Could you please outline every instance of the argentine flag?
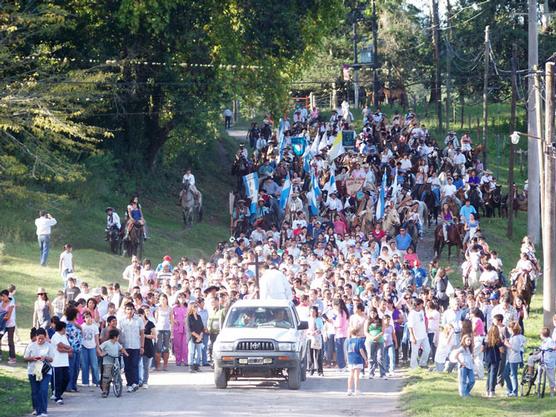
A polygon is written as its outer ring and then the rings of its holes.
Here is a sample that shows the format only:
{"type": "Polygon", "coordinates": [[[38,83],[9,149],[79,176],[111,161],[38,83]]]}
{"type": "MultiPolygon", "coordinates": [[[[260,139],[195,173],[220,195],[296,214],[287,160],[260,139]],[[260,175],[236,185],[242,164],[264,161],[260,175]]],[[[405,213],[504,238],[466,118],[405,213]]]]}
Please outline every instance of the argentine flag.
{"type": "Polygon", "coordinates": [[[318,205],[318,199],[321,195],[321,191],[319,187],[318,182],[314,174],[311,172],[311,178],[310,189],[307,195],[310,210],[311,214],[315,216],[319,214],[318,205]]]}
{"type": "Polygon", "coordinates": [[[280,130],[279,133],[279,148],[278,163],[280,162],[283,156],[283,152],[285,145],[285,138],[283,130],[280,130]]]}
{"type": "Polygon", "coordinates": [[[335,178],[335,166],[333,163],[330,168],[330,177],[328,183],[324,186],[324,190],[328,191],[328,195],[329,195],[334,192],[337,192],[337,190],[335,178]]]}
{"type": "Polygon", "coordinates": [[[292,185],[290,180],[289,175],[288,175],[285,180],[283,185],[280,197],[280,206],[281,210],[284,210],[289,200],[292,185]]]}
{"type": "Polygon", "coordinates": [[[391,201],[395,202],[397,197],[398,192],[401,190],[401,187],[398,182],[398,173],[396,169],[396,172],[394,180],[391,187],[392,191],[391,201]]]}
{"type": "Polygon", "coordinates": [[[382,178],[382,183],[380,188],[379,197],[377,202],[376,215],[376,219],[379,220],[384,216],[385,204],[385,193],[387,184],[387,180],[386,171],[385,171],[382,178]]]}
{"type": "Polygon", "coordinates": [[[245,189],[246,193],[246,197],[250,199],[251,203],[250,208],[251,213],[255,213],[256,209],[258,192],[259,186],[259,178],[257,172],[254,172],[247,175],[243,176],[243,182],[245,189]]]}

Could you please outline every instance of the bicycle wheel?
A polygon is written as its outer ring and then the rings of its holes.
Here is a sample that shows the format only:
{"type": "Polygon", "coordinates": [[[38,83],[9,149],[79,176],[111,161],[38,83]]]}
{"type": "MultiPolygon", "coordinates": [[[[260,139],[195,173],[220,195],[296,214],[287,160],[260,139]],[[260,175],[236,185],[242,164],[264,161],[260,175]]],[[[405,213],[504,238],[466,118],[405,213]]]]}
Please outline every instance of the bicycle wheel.
{"type": "Polygon", "coordinates": [[[539,398],[543,398],[545,394],[546,384],[547,375],[546,370],[543,365],[539,368],[538,377],[538,382],[536,387],[537,389],[537,397],[539,398]]]}
{"type": "Polygon", "coordinates": [[[114,371],[112,384],[113,392],[116,397],[120,397],[122,394],[122,390],[123,386],[121,374],[119,371],[115,372],[114,371]]]}
{"type": "Polygon", "coordinates": [[[525,367],[523,369],[520,387],[521,395],[522,396],[528,396],[535,381],[536,375],[536,370],[535,373],[531,376],[529,376],[528,369],[529,368],[525,367]]]}

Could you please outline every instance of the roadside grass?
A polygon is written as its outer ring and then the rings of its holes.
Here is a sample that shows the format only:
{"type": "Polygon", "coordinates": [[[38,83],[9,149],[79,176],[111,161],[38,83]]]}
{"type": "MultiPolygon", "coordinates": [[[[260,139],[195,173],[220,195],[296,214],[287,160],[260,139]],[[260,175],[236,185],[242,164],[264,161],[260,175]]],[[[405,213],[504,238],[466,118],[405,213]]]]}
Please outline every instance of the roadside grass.
{"type": "Polygon", "coordinates": [[[420,369],[409,371],[409,382],[403,390],[402,402],[402,410],[410,417],[494,417],[498,416],[541,417],[549,417],[556,416],[556,401],[546,396],[542,399],[537,399],[536,396],[509,398],[505,397],[505,389],[498,388],[495,398],[483,398],[486,388],[485,379],[477,380],[472,392],[472,397],[463,399],[458,394],[457,373],[443,374],[420,369]]]}
{"type": "Polygon", "coordinates": [[[22,358],[18,356],[18,364],[14,366],[10,366],[0,365],[0,417],[10,417],[27,414],[32,409],[30,392],[30,388],[27,376],[27,368],[25,363],[23,363],[22,358]]]}

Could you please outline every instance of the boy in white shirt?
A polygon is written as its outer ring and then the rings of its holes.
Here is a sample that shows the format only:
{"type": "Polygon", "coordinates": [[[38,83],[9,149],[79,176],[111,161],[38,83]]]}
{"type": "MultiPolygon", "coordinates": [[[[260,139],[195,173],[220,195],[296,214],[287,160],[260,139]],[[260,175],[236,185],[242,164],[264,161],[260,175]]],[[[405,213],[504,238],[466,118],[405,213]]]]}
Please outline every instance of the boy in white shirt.
{"type": "Polygon", "coordinates": [[[55,328],[56,331],[51,339],[51,343],[54,352],[52,364],[54,375],[54,399],[58,405],[63,405],[63,400],[62,396],[66,389],[69,381],[69,354],[72,350],[66,335],[66,323],[61,321],[57,321],[55,328]]]}
{"type": "Polygon", "coordinates": [[[61,276],[63,280],[64,290],[67,286],[68,275],[75,271],[74,263],[72,251],[73,249],[71,244],[68,243],[64,245],[64,251],[60,254],[59,265],[59,271],[61,276]]]}

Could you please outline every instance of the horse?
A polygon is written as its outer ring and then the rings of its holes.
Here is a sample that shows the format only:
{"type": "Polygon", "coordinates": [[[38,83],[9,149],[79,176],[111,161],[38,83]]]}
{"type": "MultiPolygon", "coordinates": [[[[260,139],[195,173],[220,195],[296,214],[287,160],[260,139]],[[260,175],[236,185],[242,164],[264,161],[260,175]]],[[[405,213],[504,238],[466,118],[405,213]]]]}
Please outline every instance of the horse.
{"type": "MultiPolygon", "coordinates": [[[[474,206],[478,214],[479,210],[482,206],[482,201],[479,192],[476,187],[471,187],[471,188],[468,193],[468,199],[469,199],[472,206],[474,206]]],[[[458,212],[459,214],[459,209],[458,212]]]]}
{"type": "Polygon", "coordinates": [[[129,231],[127,238],[124,242],[125,242],[125,252],[128,257],[134,256],[134,255],[141,259],[143,254],[144,234],[144,226],[138,222],[134,222],[129,231]]]}
{"type": "Polygon", "coordinates": [[[522,272],[513,280],[517,290],[517,295],[523,299],[527,306],[530,306],[531,300],[533,293],[533,285],[532,280],[529,273],[522,272]]]}
{"type": "Polygon", "coordinates": [[[496,208],[498,211],[498,216],[501,217],[501,207],[502,203],[501,190],[501,186],[496,186],[496,188],[488,191],[485,199],[484,200],[484,208],[486,217],[496,217],[496,208]]]}
{"type": "Polygon", "coordinates": [[[445,242],[444,238],[443,229],[443,225],[439,225],[435,228],[434,237],[435,235],[434,248],[435,258],[439,258],[441,254],[443,248],[445,244],[448,245],[448,258],[452,257],[451,256],[451,246],[457,246],[460,250],[461,253],[463,250],[463,224],[459,223],[458,224],[449,226],[447,235],[448,239],[448,243],[445,242]]]}
{"type": "Polygon", "coordinates": [[[180,202],[182,209],[182,214],[183,220],[185,227],[191,226],[193,223],[196,214],[197,217],[197,221],[201,222],[202,216],[202,195],[194,186],[190,186],[189,183],[186,183],[181,191],[179,196],[180,202]]]}
{"type": "Polygon", "coordinates": [[[107,234],[109,246],[112,253],[120,255],[122,251],[122,246],[121,231],[116,226],[112,226],[108,231],[107,234]]]}
{"type": "Polygon", "coordinates": [[[420,197],[420,201],[424,202],[426,206],[428,214],[427,217],[427,226],[430,227],[431,223],[431,217],[438,225],[438,218],[439,210],[434,193],[431,190],[430,184],[426,184],[423,189],[425,189],[420,197]]]}
{"type": "Polygon", "coordinates": [[[383,219],[383,230],[391,237],[396,235],[397,229],[401,224],[399,215],[396,209],[390,209],[386,214],[383,219]]]}

